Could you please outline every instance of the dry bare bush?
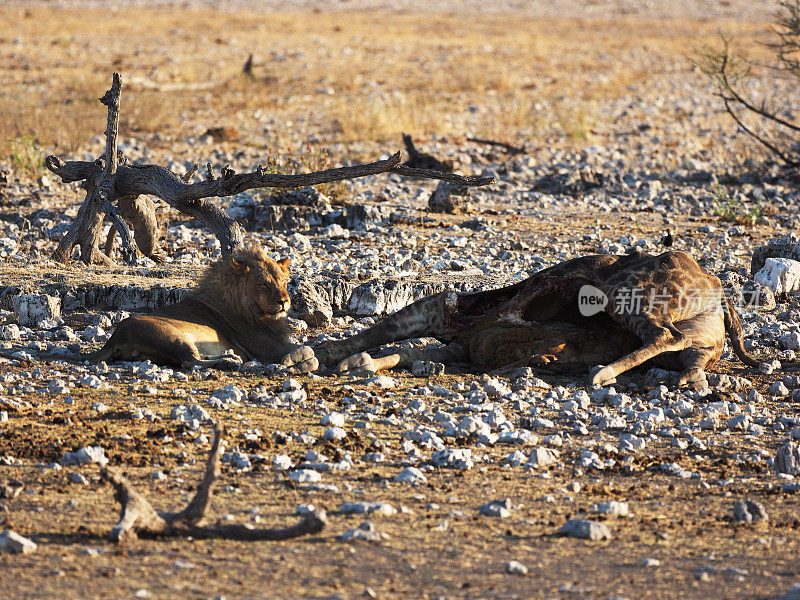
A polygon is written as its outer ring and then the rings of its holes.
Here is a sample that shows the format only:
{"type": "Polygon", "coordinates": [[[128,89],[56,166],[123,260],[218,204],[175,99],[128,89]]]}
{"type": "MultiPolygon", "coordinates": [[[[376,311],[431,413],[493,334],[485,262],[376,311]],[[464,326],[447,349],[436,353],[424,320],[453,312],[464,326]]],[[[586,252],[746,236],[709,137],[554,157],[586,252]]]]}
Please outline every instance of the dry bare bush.
{"type": "Polygon", "coordinates": [[[787,167],[800,167],[800,121],[796,118],[798,87],[800,76],[800,0],[781,0],[773,28],[774,40],[765,45],[774,53],[768,62],[755,61],[744,58],[733,51],[730,37],[722,35],[722,49],[706,49],[699,57],[697,63],[703,71],[715,84],[717,96],[721,99],[727,112],[744,132],[766,148],[787,167]],[[763,76],[777,84],[759,93],[752,92],[755,76],[763,76]]]}

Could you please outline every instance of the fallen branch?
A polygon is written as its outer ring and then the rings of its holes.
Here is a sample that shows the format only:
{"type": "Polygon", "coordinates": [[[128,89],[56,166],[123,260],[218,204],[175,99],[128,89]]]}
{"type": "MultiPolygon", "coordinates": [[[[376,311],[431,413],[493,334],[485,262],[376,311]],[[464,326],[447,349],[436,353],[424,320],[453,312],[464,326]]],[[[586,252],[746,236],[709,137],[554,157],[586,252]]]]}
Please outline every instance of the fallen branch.
{"type": "MultiPolygon", "coordinates": [[[[402,155],[398,152],[386,160],[295,175],[265,173],[260,166],[252,173],[237,174],[227,166],[216,177],[208,165],[206,180],[189,184],[189,177],[182,179],[167,169],[157,165],[135,165],[117,164],[116,140],[119,117],[119,98],[121,86],[118,74],[114,74],[112,87],[101,100],[109,108],[105,160],[87,161],[64,161],[55,156],[45,157],[45,166],[66,183],[81,181],[87,195],[69,231],[60,242],[52,258],[63,263],[68,263],[73,246],[81,246],[81,259],[86,263],[106,263],[113,244],[113,231],[107,242],[105,255],[98,248],[98,239],[102,222],[101,210],[110,216],[116,230],[120,232],[126,257],[132,262],[137,250],[121,216],[133,222],[135,239],[143,253],[157,261],[163,260],[164,255],[157,245],[158,229],[152,202],[139,200],[139,196],[155,196],[181,212],[197,219],[219,239],[223,254],[229,254],[243,245],[243,230],[238,223],[207,199],[213,197],[224,197],[259,188],[295,188],[351,179],[389,172],[408,177],[444,180],[467,186],[480,186],[495,182],[492,177],[462,176],[435,169],[414,168],[421,165],[400,165],[402,155]],[[113,208],[115,202],[119,205],[119,215],[113,208]]],[[[435,166],[447,166],[435,159],[435,166]]],[[[417,159],[422,156],[414,150],[417,159]]]]}
{"type": "Polygon", "coordinates": [[[240,524],[207,526],[203,524],[213,493],[213,489],[220,472],[220,458],[222,443],[222,426],[215,422],[215,439],[208,459],[204,476],[198,487],[194,497],[185,509],[175,513],[157,512],[143,496],[134,490],[129,481],[114,469],[104,468],[101,475],[115,487],[114,499],[121,505],[120,519],[108,535],[111,540],[121,542],[135,539],[140,536],[177,536],[210,537],[250,541],[263,540],[283,540],[321,532],[327,523],[325,511],[310,512],[298,523],[287,528],[259,529],[240,524]]]}

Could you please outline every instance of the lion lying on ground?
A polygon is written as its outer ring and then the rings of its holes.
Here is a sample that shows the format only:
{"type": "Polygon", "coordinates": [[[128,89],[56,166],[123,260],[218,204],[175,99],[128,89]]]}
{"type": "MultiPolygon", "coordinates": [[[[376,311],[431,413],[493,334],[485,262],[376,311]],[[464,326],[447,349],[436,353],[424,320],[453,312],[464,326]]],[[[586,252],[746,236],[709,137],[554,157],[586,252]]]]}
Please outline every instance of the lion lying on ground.
{"type": "MultiPolygon", "coordinates": [[[[322,343],[313,349],[320,363],[338,367],[338,372],[359,372],[410,366],[417,360],[450,363],[466,363],[481,371],[523,366],[542,367],[550,371],[569,374],[584,372],[592,367],[592,384],[605,385],[614,381],[617,376],[648,361],[680,373],[678,383],[699,386],[706,384],[705,369],[715,364],[722,354],[727,331],[735,355],[750,367],[760,364],[744,350],[740,318],[723,292],[720,280],[704,271],[694,259],[684,252],[672,251],[656,256],[639,253],[624,255],[594,255],[575,258],[539,272],[517,284],[500,289],[474,293],[443,292],[415,302],[349,339],[322,343]],[[448,344],[444,347],[415,349],[375,358],[363,352],[394,341],[430,336],[448,344]],[[596,300],[583,303],[583,297],[592,297],[596,300]]],[[[296,351],[298,363],[307,363],[309,353],[296,351]]],[[[290,353],[285,364],[295,361],[290,353]]]]}
{"type": "MultiPolygon", "coordinates": [[[[286,314],[291,302],[287,288],[289,259],[275,262],[258,245],[252,245],[219,260],[209,267],[195,288],[180,302],[162,308],[150,314],[129,317],[119,324],[110,338],[101,349],[82,358],[93,362],[148,359],[153,363],[183,368],[195,366],[231,366],[231,351],[246,361],[255,360],[265,364],[277,363],[296,346],[290,342],[286,314]]],[[[309,350],[306,354],[312,361],[307,363],[302,359],[303,349],[293,354],[296,371],[316,370],[318,364],[309,350]]]]}

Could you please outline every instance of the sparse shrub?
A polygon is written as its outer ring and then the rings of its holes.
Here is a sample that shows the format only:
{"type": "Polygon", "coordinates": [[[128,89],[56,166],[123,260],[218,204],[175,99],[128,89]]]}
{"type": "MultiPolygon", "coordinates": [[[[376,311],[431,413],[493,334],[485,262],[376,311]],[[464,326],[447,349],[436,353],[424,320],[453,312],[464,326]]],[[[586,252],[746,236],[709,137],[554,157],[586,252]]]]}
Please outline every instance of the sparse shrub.
{"type": "Polygon", "coordinates": [[[714,214],[724,221],[733,223],[737,225],[742,225],[752,227],[761,219],[762,213],[762,207],[760,203],[756,204],[755,206],[749,205],[742,201],[731,197],[721,185],[718,184],[714,190],[714,214]]]}
{"type": "MultiPolygon", "coordinates": [[[[271,173],[292,175],[334,168],[341,165],[334,164],[328,152],[323,148],[314,148],[309,145],[305,144],[300,148],[299,157],[283,155],[276,157],[270,155],[262,165],[264,172],[271,173]]],[[[332,202],[339,204],[344,203],[346,196],[346,186],[343,181],[322,184],[315,186],[321,193],[330,198],[332,202]]]]}
{"type": "Polygon", "coordinates": [[[10,141],[11,154],[11,158],[16,169],[34,176],[38,175],[43,167],[43,159],[44,153],[37,143],[34,137],[26,134],[21,137],[10,141]]]}

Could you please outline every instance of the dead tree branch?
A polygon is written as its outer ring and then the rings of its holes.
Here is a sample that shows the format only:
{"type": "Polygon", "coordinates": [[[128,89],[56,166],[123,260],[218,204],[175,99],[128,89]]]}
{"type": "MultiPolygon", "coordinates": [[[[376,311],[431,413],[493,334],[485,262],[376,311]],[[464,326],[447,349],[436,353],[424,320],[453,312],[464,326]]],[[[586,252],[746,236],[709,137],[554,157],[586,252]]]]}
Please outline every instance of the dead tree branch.
{"type": "Polygon", "coordinates": [[[215,422],[215,439],[206,466],[204,477],[198,486],[194,497],[184,510],[172,513],[156,511],[148,501],[132,487],[129,481],[115,470],[108,468],[103,470],[103,477],[112,484],[115,490],[114,498],[121,505],[120,519],[108,535],[112,541],[122,542],[135,539],[139,536],[178,536],[211,537],[251,541],[262,540],[283,540],[321,532],[328,521],[324,511],[311,512],[298,523],[287,528],[267,529],[257,529],[242,525],[202,525],[213,496],[213,490],[220,473],[220,458],[222,446],[222,426],[215,422]]]}
{"type": "Polygon", "coordinates": [[[104,263],[109,260],[98,250],[98,240],[103,219],[102,212],[107,212],[122,236],[126,257],[131,261],[136,254],[128,228],[115,212],[111,203],[118,164],[117,143],[121,86],[119,74],[115,73],[112,80],[112,86],[99,101],[108,108],[106,135],[106,148],[104,160],[95,161],[96,170],[92,178],[85,178],[83,186],[87,193],[78,213],[69,230],[60,242],[52,258],[61,262],[67,262],[74,246],[80,245],[82,260],[87,263],[99,262],[104,263]]]}
{"type": "MultiPolygon", "coordinates": [[[[444,180],[467,186],[480,186],[494,183],[493,177],[462,176],[438,170],[400,165],[401,156],[399,152],[384,160],[308,173],[292,175],[266,173],[261,167],[250,173],[237,174],[226,165],[219,176],[215,176],[209,163],[205,180],[189,184],[190,175],[182,179],[167,169],[157,165],[135,165],[117,164],[116,141],[119,116],[119,98],[121,86],[118,74],[114,74],[112,87],[101,100],[109,107],[105,160],[87,161],[64,161],[54,155],[46,157],[45,166],[66,183],[80,181],[88,193],[69,231],[61,241],[52,258],[66,264],[75,245],[81,245],[81,258],[85,263],[107,262],[109,258],[97,249],[103,210],[107,213],[121,235],[127,258],[132,261],[136,251],[133,240],[120,214],[133,222],[136,242],[144,254],[160,262],[164,256],[157,244],[157,224],[151,202],[139,202],[139,196],[155,196],[181,212],[197,219],[220,240],[222,254],[229,254],[243,244],[243,230],[239,224],[211,202],[208,198],[231,196],[251,189],[266,188],[297,188],[391,172],[408,177],[444,180]],[[119,203],[120,211],[114,211],[114,202],[119,203]]],[[[113,232],[105,246],[108,251],[113,247],[113,232]]]]}
{"type": "Polygon", "coordinates": [[[778,40],[766,45],[776,53],[770,64],[758,64],[741,59],[731,51],[729,38],[722,36],[722,50],[707,49],[694,62],[713,83],[726,111],[742,131],[767,149],[788,167],[800,167],[800,152],[797,146],[797,138],[800,131],[800,124],[784,117],[778,108],[768,105],[767,100],[754,101],[740,90],[757,69],[769,71],[774,79],[782,78],[796,81],[800,75],[800,0],[781,0],[778,4],[784,12],[777,15],[774,32],[778,40]]]}

